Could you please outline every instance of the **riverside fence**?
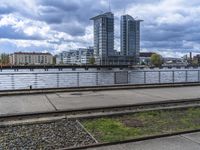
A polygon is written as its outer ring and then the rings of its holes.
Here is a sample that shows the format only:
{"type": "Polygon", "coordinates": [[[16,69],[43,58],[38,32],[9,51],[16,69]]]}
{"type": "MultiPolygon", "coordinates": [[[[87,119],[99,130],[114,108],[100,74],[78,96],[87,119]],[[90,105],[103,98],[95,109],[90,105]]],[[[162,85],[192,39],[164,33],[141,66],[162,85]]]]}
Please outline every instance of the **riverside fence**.
{"type": "Polygon", "coordinates": [[[200,82],[200,70],[133,70],[129,71],[96,71],[92,72],[88,71],[82,72],[51,72],[45,71],[47,72],[20,72],[0,73],[0,91],[11,90],[32,89],[61,88],[84,87],[103,86],[126,85],[154,84],[179,83],[195,83],[200,82]]]}

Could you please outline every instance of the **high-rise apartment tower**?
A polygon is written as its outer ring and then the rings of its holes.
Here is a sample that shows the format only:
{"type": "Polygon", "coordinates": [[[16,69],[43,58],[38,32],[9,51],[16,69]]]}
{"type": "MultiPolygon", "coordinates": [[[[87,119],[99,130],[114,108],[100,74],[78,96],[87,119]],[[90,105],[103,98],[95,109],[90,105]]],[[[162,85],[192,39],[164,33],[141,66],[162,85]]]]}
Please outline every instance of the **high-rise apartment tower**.
{"type": "Polygon", "coordinates": [[[103,14],[101,14],[90,19],[94,21],[94,55],[100,59],[101,60],[113,55],[114,55],[114,17],[113,13],[109,12],[103,14]]]}
{"type": "Polygon", "coordinates": [[[120,37],[121,41],[121,54],[124,56],[133,56],[135,60],[136,64],[137,63],[139,62],[140,44],[140,22],[143,20],[135,20],[132,16],[128,15],[125,15],[121,16],[121,33],[120,37]]]}

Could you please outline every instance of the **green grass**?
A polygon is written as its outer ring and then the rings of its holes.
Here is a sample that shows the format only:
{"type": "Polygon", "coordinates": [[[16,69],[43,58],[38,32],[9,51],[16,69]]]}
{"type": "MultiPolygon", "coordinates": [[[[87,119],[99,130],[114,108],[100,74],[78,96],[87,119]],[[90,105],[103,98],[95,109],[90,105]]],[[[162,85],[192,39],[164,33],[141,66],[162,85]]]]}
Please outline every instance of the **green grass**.
{"type": "Polygon", "coordinates": [[[116,117],[108,117],[95,119],[83,120],[81,121],[82,123],[89,132],[100,142],[113,142],[126,140],[155,135],[184,131],[192,130],[196,129],[200,129],[200,108],[188,108],[190,109],[178,110],[155,111],[144,112],[127,115],[116,117]]]}

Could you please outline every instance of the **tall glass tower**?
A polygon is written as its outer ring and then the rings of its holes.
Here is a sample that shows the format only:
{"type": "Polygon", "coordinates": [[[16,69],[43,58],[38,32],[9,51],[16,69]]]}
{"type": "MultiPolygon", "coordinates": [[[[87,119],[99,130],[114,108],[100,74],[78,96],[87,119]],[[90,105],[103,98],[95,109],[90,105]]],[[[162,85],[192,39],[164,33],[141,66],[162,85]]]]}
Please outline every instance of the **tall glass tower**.
{"type": "Polygon", "coordinates": [[[105,59],[109,56],[115,55],[114,54],[114,17],[113,13],[110,12],[106,12],[108,13],[101,14],[90,19],[94,21],[94,55],[100,59],[105,59]]]}
{"type": "Polygon", "coordinates": [[[135,20],[132,16],[128,15],[125,15],[121,16],[121,33],[120,37],[121,41],[121,54],[124,56],[133,56],[135,60],[136,64],[137,63],[139,62],[140,44],[140,22],[143,20],[135,20]]]}

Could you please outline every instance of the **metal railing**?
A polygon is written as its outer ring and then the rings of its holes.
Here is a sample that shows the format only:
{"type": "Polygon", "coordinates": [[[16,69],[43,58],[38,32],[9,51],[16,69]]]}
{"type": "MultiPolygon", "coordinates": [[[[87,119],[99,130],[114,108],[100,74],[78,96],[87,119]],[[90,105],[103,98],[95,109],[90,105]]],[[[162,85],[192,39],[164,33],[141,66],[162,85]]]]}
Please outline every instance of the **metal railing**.
{"type": "Polygon", "coordinates": [[[96,71],[92,72],[88,71],[82,72],[61,72],[63,71],[57,72],[47,72],[49,71],[41,72],[17,72],[3,73],[5,72],[0,73],[0,91],[7,90],[30,89],[54,88],[65,88],[78,87],[107,86],[127,84],[135,85],[144,84],[150,84],[179,83],[200,82],[200,70],[132,70],[130,71],[96,71]]]}

